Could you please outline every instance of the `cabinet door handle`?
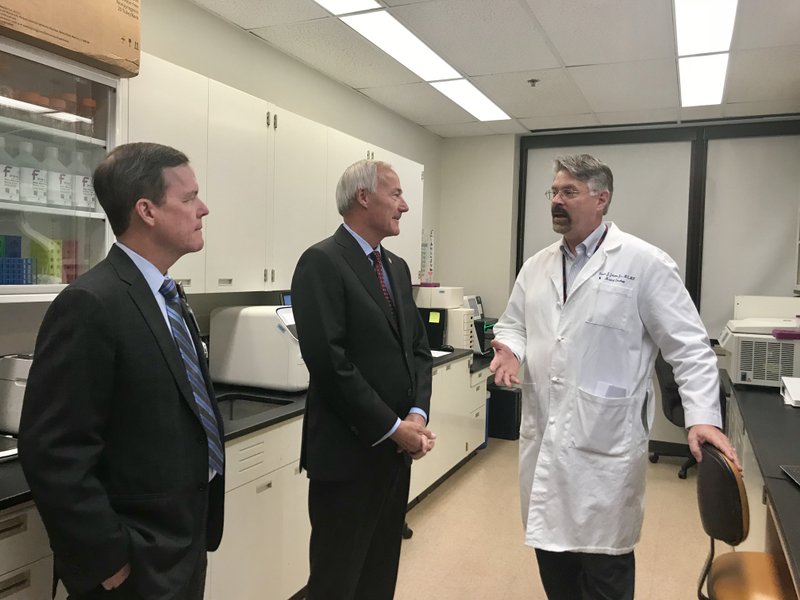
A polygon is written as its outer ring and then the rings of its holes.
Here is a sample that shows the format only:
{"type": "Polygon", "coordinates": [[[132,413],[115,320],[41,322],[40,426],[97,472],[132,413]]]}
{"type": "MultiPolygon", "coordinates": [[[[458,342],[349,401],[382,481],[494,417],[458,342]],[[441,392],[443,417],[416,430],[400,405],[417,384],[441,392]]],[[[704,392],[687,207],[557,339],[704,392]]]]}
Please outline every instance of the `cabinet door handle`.
{"type": "Polygon", "coordinates": [[[218,281],[218,285],[221,286],[229,286],[233,285],[233,279],[231,278],[219,278],[218,281]]]}
{"type": "Polygon", "coordinates": [[[186,278],[180,279],[176,278],[175,280],[176,284],[180,284],[183,288],[191,287],[192,282],[192,278],[186,278]]]}
{"type": "Polygon", "coordinates": [[[275,281],[275,269],[272,269],[271,272],[271,282],[274,283],[275,281]]]}
{"type": "Polygon", "coordinates": [[[10,518],[0,522],[0,539],[4,539],[22,533],[27,530],[27,513],[21,513],[10,518]]]}
{"type": "Polygon", "coordinates": [[[267,490],[271,489],[273,484],[272,481],[269,481],[256,487],[256,494],[261,493],[267,490]]]}
{"type": "Polygon", "coordinates": [[[15,595],[19,592],[29,587],[31,582],[31,574],[29,569],[23,572],[8,578],[0,582],[0,598],[6,598],[10,596],[15,595]]]}

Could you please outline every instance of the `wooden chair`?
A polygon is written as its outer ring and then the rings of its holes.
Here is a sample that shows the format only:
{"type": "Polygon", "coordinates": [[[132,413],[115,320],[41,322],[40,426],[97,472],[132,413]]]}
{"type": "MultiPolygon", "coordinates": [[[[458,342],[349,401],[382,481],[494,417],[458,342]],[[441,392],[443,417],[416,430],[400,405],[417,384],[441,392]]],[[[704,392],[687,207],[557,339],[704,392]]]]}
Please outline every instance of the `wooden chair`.
{"type": "Polygon", "coordinates": [[[773,555],[763,552],[731,552],[715,557],[715,539],[734,547],[746,540],[749,530],[749,508],[746,491],[740,472],[719,450],[706,443],[702,448],[703,459],[698,465],[697,493],[699,510],[704,529],[710,538],[710,549],[698,585],[698,600],[772,600],[797,598],[786,565],[775,560],[773,555]],[[703,588],[706,583],[709,596],[703,595],[703,588]]]}

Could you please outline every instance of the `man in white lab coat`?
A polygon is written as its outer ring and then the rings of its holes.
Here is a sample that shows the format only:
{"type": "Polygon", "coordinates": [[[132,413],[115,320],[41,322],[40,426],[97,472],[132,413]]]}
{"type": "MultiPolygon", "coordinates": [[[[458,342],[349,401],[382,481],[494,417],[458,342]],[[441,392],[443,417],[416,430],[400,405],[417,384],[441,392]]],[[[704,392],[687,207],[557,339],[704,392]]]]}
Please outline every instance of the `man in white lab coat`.
{"type": "Polygon", "coordinates": [[[632,599],[634,595],[634,550],[642,525],[648,437],[654,414],[651,372],[658,349],[673,367],[684,407],[690,450],[699,461],[701,443],[710,442],[739,464],[731,444],[721,430],[717,363],[704,327],[672,260],[666,253],[604,221],[613,193],[613,177],[610,168],[590,155],[577,155],[557,158],[549,196],[554,230],[564,238],[539,252],[523,264],[504,314],[495,326],[495,357],[490,366],[499,385],[518,383],[519,364],[525,364],[520,442],[520,489],[526,544],[535,548],[543,585],[550,600],[632,599]]]}

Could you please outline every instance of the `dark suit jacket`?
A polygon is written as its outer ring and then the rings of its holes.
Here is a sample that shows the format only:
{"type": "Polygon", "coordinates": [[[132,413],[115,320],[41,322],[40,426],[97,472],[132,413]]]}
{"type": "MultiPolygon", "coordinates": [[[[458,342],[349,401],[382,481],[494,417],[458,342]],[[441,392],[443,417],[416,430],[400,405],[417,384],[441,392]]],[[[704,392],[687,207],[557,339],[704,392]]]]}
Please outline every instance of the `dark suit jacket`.
{"type": "MultiPolygon", "coordinates": [[[[19,445],[20,461],[48,533],[58,574],[71,594],[81,594],[95,587],[129,561],[131,582],[141,597],[149,599],[168,599],[186,583],[200,553],[218,547],[222,531],[224,482],[219,474],[209,484],[206,436],[198,416],[186,372],[169,329],[141,272],[121,249],[113,246],[107,258],[64,290],[51,304],[39,332],[22,411],[19,445]]],[[[204,360],[200,360],[210,396],[214,397],[204,360]]],[[[203,357],[196,331],[192,333],[199,355],[203,357]]],[[[222,440],[221,418],[216,412],[222,440]]]]}
{"type": "Polygon", "coordinates": [[[391,439],[372,446],[391,429],[397,418],[404,419],[412,407],[419,407],[429,414],[432,360],[423,324],[412,297],[410,274],[405,261],[384,248],[382,263],[391,280],[399,324],[395,323],[371,263],[350,233],[341,225],[333,236],[309,248],[300,258],[292,282],[292,300],[301,351],[310,373],[310,381],[303,427],[301,465],[312,479],[336,481],[360,479],[401,459],[391,439]]]}

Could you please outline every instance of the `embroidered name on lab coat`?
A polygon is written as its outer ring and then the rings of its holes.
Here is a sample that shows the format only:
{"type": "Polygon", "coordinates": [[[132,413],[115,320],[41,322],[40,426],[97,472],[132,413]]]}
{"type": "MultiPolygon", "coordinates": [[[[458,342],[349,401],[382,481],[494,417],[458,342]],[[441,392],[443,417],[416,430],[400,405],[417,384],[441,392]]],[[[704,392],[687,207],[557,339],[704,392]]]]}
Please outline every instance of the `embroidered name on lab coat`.
{"type": "Polygon", "coordinates": [[[598,278],[605,281],[616,283],[626,284],[630,282],[635,281],[638,277],[627,274],[619,274],[608,271],[598,273],[598,278]]]}

